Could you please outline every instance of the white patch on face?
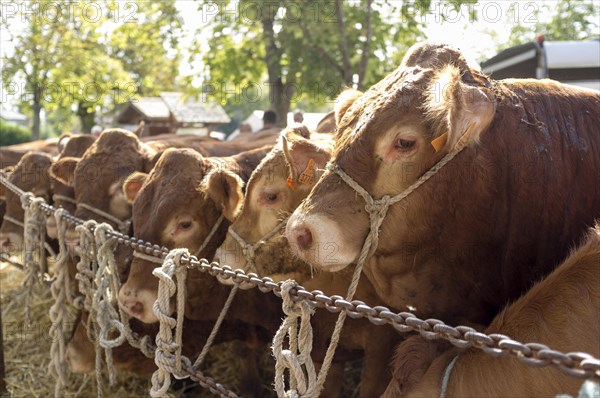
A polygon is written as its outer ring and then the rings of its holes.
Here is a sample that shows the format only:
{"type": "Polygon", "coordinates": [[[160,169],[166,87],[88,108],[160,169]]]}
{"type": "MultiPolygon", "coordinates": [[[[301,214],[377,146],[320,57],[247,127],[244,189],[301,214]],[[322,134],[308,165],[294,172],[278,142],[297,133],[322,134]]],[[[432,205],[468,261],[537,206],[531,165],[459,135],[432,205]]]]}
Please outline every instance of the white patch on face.
{"type": "MultiPolygon", "coordinates": [[[[245,256],[243,255],[241,247],[236,242],[234,243],[232,238],[228,236],[226,241],[218,248],[215,254],[214,261],[215,261],[222,265],[227,265],[234,269],[241,269],[247,272],[246,267],[247,262],[245,256]]],[[[249,270],[249,272],[255,272],[255,270],[249,270]]],[[[231,282],[226,284],[233,284],[231,282]]],[[[230,279],[227,281],[231,281],[230,279]]]]}
{"type": "Polygon", "coordinates": [[[109,213],[122,220],[128,220],[131,216],[131,205],[125,197],[122,187],[123,181],[119,181],[112,184],[109,188],[108,193],[110,198],[109,207],[109,213]]]}
{"type": "Polygon", "coordinates": [[[421,168],[425,157],[433,155],[433,149],[428,150],[426,141],[423,137],[422,131],[414,126],[412,122],[402,126],[394,126],[381,135],[375,145],[375,156],[382,161],[381,167],[379,167],[372,193],[374,197],[380,197],[384,195],[394,195],[401,192],[413,183],[422,172],[421,168]],[[406,149],[407,145],[412,145],[406,149]]]}
{"type": "Polygon", "coordinates": [[[335,272],[343,269],[353,262],[358,257],[360,250],[347,244],[343,238],[342,227],[337,223],[325,216],[317,214],[306,215],[295,212],[289,220],[286,226],[286,235],[293,253],[306,262],[316,267],[329,272],[335,272]],[[309,249],[305,250],[301,249],[296,242],[296,234],[303,228],[308,228],[312,236],[312,243],[309,249]]]}
{"type": "MultiPolygon", "coordinates": [[[[159,322],[153,310],[153,306],[158,297],[157,292],[152,290],[143,289],[135,292],[129,296],[119,294],[119,306],[127,313],[131,316],[136,318],[145,323],[149,324],[159,322]],[[140,312],[130,310],[137,303],[141,303],[142,307],[142,311],[140,312]]],[[[168,316],[174,312],[174,308],[170,305],[168,316]]],[[[124,290],[122,286],[120,293],[124,290]]]]}

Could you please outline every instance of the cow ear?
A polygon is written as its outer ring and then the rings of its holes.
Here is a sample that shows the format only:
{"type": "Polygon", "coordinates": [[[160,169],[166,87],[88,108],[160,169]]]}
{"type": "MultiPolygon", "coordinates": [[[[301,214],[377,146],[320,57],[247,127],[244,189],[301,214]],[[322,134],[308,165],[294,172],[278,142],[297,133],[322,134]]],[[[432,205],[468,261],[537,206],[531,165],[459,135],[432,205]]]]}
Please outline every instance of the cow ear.
{"type": "Polygon", "coordinates": [[[323,168],[330,158],[330,152],[320,145],[315,141],[287,132],[287,134],[282,134],[281,139],[282,146],[289,172],[290,183],[294,183],[298,182],[310,184],[315,183],[316,168],[323,168]]]}
{"type": "Polygon", "coordinates": [[[136,136],[140,137],[144,136],[145,124],[146,123],[142,120],[139,124],[137,128],[133,132],[136,136]]]}
{"type": "Polygon", "coordinates": [[[65,157],[54,162],[51,166],[49,170],[49,174],[51,177],[68,186],[73,186],[74,181],[75,169],[80,160],[79,158],[69,157],[65,157]]]}
{"type": "Polygon", "coordinates": [[[123,189],[124,195],[128,203],[133,203],[143,185],[148,178],[148,174],[139,172],[135,172],[127,177],[123,185],[123,189]]]}
{"type": "Polygon", "coordinates": [[[64,150],[68,142],[71,138],[71,134],[69,133],[64,133],[59,137],[58,142],[58,147],[59,153],[62,153],[64,150]]]}
{"type": "Polygon", "coordinates": [[[148,174],[154,167],[158,161],[163,152],[164,151],[156,151],[150,147],[144,144],[142,144],[143,171],[148,174]]]}
{"type": "Polygon", "coordinates": [[[426,116],[432,121],[434,131],[432,144],[437,152],[443,149],[447,151],[452,150],[463,136],[467,141],[466,145],[478,142],[481,136],[491,123],[495,113],[496,105],[495,99],[490,90],[485,87],[467,84],[462,81],[462,74],[459,68],[450,65],[441,69],[437,76],[433,79],[425,105],[426,116]]]}
{"type": "Polygon", "coordinates": [[[224,216],[230,221],[234,220],[243,202],[243,193],[242,191],[244,184],[243,180],[236,174],[231,171],[222,169],[218,169],[210,172],[205,178],[199,189],[200,191],[204,191],[206,195],[212,199],[221,209],[224,216]]]}
{"type": "Polygon", "coordinates": [[[344,115],[350,107],[363,93],[360,91],[352,89],[347,89],[341,93],[336,100],[336,104],[334,108],[336,124],[338,127],[344,115]]]}

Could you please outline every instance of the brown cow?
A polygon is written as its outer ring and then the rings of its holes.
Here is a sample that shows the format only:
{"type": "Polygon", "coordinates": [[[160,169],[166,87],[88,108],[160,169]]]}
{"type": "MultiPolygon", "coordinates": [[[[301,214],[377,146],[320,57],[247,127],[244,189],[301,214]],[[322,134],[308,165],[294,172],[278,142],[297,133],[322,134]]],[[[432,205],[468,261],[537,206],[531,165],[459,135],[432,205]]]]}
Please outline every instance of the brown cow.
{"type": "MultiPolygon", "coordinates": [[[[561,352],[584,352],[600,358],[600,224],[588,234],[585,243],[577,249],[555,270],[516,301],[507,306],[493,321],[485,333],[500,333],[523,343],[541,343],[561,352]]],[[[494,358],[477,349],[462,351],[452,349],[438,357],[435,344],[418,336],[413,336],[398,346],[393,367],[394,378],[386,391],[385,397],[436,397],[440,395],[443,374],[451,361],[459,355],[450,373],[446,397],[474,397],[478,396],[499,397],[528,397],[554,396],[565,393],[575,396],[583,380],[567,376],[555,367],[535,368],[528,366],[511,356],[494,358]]]]}
{"type": "Polygon", "coordinates": [[[374,198],[397,195],[410,187],[460,142],[467,147],[437,173],[399,203],[391,205],[381,226],[378,245],[363,271],[377,290],[383,302],[396,309],[404,310],[410,305],[419,317],[437,317],[451,324],[472,323],[487,324],[508,301],[519,297],[540,277],[549,273],[564,257],[600,213],[600,94],[550,81],[518,80],[493,81],[470,67],[459,52],[447,46],[425,43],[411,47],[399,68],[350,104],[342,104],[347,110],[337,112],[338,138],[331,166],[287,223],[286,235],[299,256],[319,268],[332,271],[339,270],[356,261],[370,226],[364,198],[340,178],[340,168],[374,198]],[[327,258],[315,256],[329,245],[335,245],[337,253],[327,258]]]}
{"type": "MultiPolygon", "coordinates": [[[[170,248],[186,247],[199,257],[212,258],[214,252],[223,240],[230,221],[226,219],[219,225],[217,221],[222,213],[231,219],[237,210],[229,204],[238,202],[237,196],[244,195],[234,182],[248,180],[251,173],[271,147],[266,147],[236,155],[230,158],[205,158],[197,152],[187,149],[168,149],[161,155],[151,174],[135,173],[125,181],[124,190],[126,198],[133,202],[133,226],[136,237],[170,248]],[[215,227],[214,235],[209,235],[215,227]]],[[[249,342],[249,349],[245,356],[245,368],[239,371],[243,374],[242,393],[255,395],[259,388],[257,382],[256,349],[264,347],[256,342],[267,343],[280,323],[280,302],[273,296],[255,290],[238,292],[222,326],[230,328],[232,324],[242,324],[238,328],[255,329],[254,334],[240,333],[232,335],[228,338],[249,342]]],[[[203,274],[197,270],[191,270],[188,275],[185,329],[201,336],[211,329],[206,327],[207,321],[211,326],[219,315],[230,291],[229,287],[221,285],[211,276],[203,274]]],[[[158,322],[152,307],[157,298],[158,281],[151,272],[158,265],[141,258],[134,256],[127,281],[121,288],[119,294],[119,305],[132,316],[147,323],[158,322]]],[[[223,338],[221,330],[218,335],[223,338]]]]}
{"type": "MultiPolygon", "coordinates": [[[[67,157],[81,157],[84,153],[95,141],[97,137],[93,135],[84,134],[71,136],[60,141],[61,151],[58,155],[57,160],[67,157]]],[[[55,208],[63,208],[73,215],[75,211],[75,199],[73,187],[64,184],[58,180],[52,179],[52,203],[55,208]]],[[[57,239],[56,221],[54,215],[47,217],[46,228],[47,236],[52,239],[57,239]]]]}
{"type": "MultiPolygon", "coordinates": [[[[10,176],[9,181],[16,185],[26,192],[31,192],[35,195],[43,198],[50,204],[51,192],[51,183],[48,175],[48,171],[52,163],[52,157],[47,153],[31,151],[24,155],[15,168],[10,176]]],[[[4,196],[6,201],[6,213],[0,229],[0,246],[3,251],[14,252],[21,252],[23,241],[23,228],[21,225],[24,220],[24,211],[21,205],[20,197],[7,188],[0,184],[0,196],[4,196]]]]}
{"type": "MultiPolygon", "coordinates": [[[[277,280],[294,279],[308,290],[320,290],[330,294],[346,294],[352,276],[350,272],[333,273],[317,272],[313,275],[307,264],[293,256],[285,238],[281,233],[272,234],[281,224],[281,220],[295,210],[313,187],[320,172],[329,159],[334,143],[332,136],[312,133],[304,125],[295,125],[283,131],[279,142],[253,174],[248,184],[241,212],[230,227],[230,233],[223,244],[218,250],[215,260],[225,264],[277,280]],[[233,234],[237,235],[248,244],[265,243],[255,248],[255,267],[249,267],[240,245],[233,234]],[[299,176],[312,174],[312,181],[299,176]],[[270,238],[264,238],[271,233],[270,238]]],[[[365,355],[364,368],[360,386],[360,397],[380,396],[391,376],[388,365],[391,358],[392,348],[400,336],[390,328],[375,327],[366,319],[347,321],[340,338],[339,348],[346,351],[364,350],[365,355]]],[[[337,316],[326,311],[317,311],[311,320],[314,327],[314,339],[313,360],[322,362],[337,316]]],[[[355,299],[376,304],[377,295],[369,281],[364,279],[360,282],[355,299]]],[[[341,379],[328,378],[328,396],[336,384],[341,385],[341,379]]]]}
{"type": "Polygon", "coordinates": [[[59,146],[60,140],[63,136],[59,139],[54,138],[23,143],[19,144],[4,146],[0,146],[0,168],[10,167],[16,165],[25,154],[30,151],[37,151],[47,153],[51,155],[57,155],[60,149],[59,146]]]}
{"type": "MultiPolygon", "coordinates": [[[[127,221],[131,216],[131,206],[123,197],[122,184],[127,177],[136,171],[147,173],[151,170],[158,152],[170,147],[191,147],[205,155],[223,154],[230,155],[245,149],[253,147],[254,143],[234,145],[230,143],[216,141],[207,137],[189,136],[184,137],[168,135],[157,141],[141,142],[135,134],[122,129],[110,129],[104,131],[93,145],[87,150],[82,158],[64,158],[56,162],[51,169],[52,176],[64,183],[74,187],[77,204],[76,216],[83,219],[94,219],[107,222],[126,232],[127,221]]],[[[73,230],[66,234],[69,241],[77,241],[77,236],[73,230]]]]}
{"type": "MultiPolygon", "coordinates": [[[[125,195],[133,204],[133,223],[136,237],[168,248],[187,247],[193,253],[197,252],[212,230],[222,213],[225,218],[198,256],[206,258],[212,258],[216,249],[224,239],[228,226],[236,214],[239,198],[243,197],[242,188],[243,182],[248,180],[252,172],[271,147],[266,147],[242,153],[230,158],[206,158],[194,151],[187,149],[170,149],[165,151],[150,174],[136,173],[129,177],[124,184],[125,195]]],[[[122,286],[119,296],[120,305],[133,316],[147,323],[152,323],[158,321],[151,308],[157,297],[158,280],[151,274],[156,265],[136,256],[132,262],[127,282],[122,286]]],[[[196,277],[190,276],[189,280],[192,285],[188,287],[191,300],[197,294],[201,296],[205,293],[192,283],[207,283],[205,275],[197,275],[196,277]]],[[[187,305],[190,311],[195,311],[192,305],[187,305]]],[[[190,318],[195,319],[192,313],[187,313],[190,318]]]]}

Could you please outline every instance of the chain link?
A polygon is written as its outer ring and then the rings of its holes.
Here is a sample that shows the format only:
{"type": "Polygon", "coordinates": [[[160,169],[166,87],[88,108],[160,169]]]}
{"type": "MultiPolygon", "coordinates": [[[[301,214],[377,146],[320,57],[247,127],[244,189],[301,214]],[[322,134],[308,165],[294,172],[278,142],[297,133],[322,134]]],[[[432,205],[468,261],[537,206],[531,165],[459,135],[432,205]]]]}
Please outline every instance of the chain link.
{"type": "MultiPolygon", "coordinates": [[[[512,355],[524,364],[535,367],[554,366],[561,370],[566,375],[578,378],[600,378],[600,359],[585,353],[563,353],[537,343],[522,343],[500,334],[487,335],[467,326],[451,327],[440,320],[432,319],[423,320],[408,312],[396,313],[383,306],[371,307],[359,300],[347,301],[338,295],[327,296],[320,290],[309,291],[299,285],[289,292],[294,301],[306,300],[314,307],[323,308],[334,313],[345,311],[351,318],[365,318],[375,325],[390,325],[400,333],[416,332],[428,340],[443,339],[462,349],[473,347],[479,349],[492,356],[512,355]]],[[[222,279],[230,279],[236,284],[244,284],[245,288],[257,288],[264,293],[272,293],[281,298],[281,282],[276,283],[270,277],[260,277],[254,273],[247,273],[239,269],[233,270],[231,267],[191,256],[183,256],[180,262],[190,269],[196,269],[222,279]]],[[[169,252],[166,248],[113,231],[108,233],[117,238],[117,242],[149,255],[164,259],[169,252]]],[[[225,397],[232,397],[232,393],[219,384],[197,372],[196,376],[190,375],[192,379],[207,387],[213,392],[225,397]],[[203,382],[197,381],[203,377],[203,382]]],[[[25,193],[1,175],[0,182],[19,196],[25,193]]],[[[80,225],[83,221],[65,212],[63,218],[70,223],[80,225]]],[[[41,209],[48,214],[53,214],[55,208],[46,204],[40,204],[41,209]]]]}

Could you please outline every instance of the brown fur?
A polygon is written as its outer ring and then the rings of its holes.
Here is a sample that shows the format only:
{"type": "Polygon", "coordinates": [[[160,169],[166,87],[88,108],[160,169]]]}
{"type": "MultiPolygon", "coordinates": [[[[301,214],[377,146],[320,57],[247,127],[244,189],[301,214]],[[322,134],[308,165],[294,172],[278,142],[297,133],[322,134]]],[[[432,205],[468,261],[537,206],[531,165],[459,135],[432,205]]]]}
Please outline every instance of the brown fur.
{"type": "Polygon", "coordinates": [[[4,146],[0,147],[0,168],[3,168],[16,165],[27,152],[32,151],[37,151],[46,153],[52,155],[57,155],[59,151],[58,140],[54,138],[53,139],[39,140],[19,144],[4,146]]]}
{"type": "MultiPolygon", "coordinates": [[[[276,226],[279,221],[268,212],[277,212],[281,217],[292,212],[308,194],[313,185],[300,184],[294,189],[287,185],[289,170],[297,168],[295,175],[299,174],[306,166],[308,158],[315,159],[318,169],[322,169],[329,159],[334,142],[331,136],[318,135],[313,133],[312,137],[304,137],[303,126],[296,125],[283,131],[279,143],[263,161],[249,181],[242,211],[231,227],[250,244],[256,242],[267,232],[276,226]],[[281,199],[270,208],[260,205],[262,191],[266,189],[272,193],[277,192],[281,199]]],[[[399,337],[392,329],[373,326],[368,320],[348,320],[343,329],[336,357],[338,361],[345,359],[354,351],[363,351],[365,356],[359,397],[379,396],[382,392],[391,376],[387,365],[390,359],[393,345],[398,341],[399,337]]],[[[277,236],[256,250],[256,270],[251,269],[246,271],[256,271],[259,275],[272,277],[276,280],[292,278],[309,290],[320,290],[328,294],[338,294],[345,295],[352,275],[348,272],[332,273],[317,272],[313,275],[308,265],[294,257],[291,253],[284,236],[277,236]]],[[[337,315],[319,309],[312,318],[314,344],[312,355],[315,362],[323,360],[337,315]]],[[[372,286],[367,280],[363,279],[359,285],[355,299],[371,303],[376,302],[377,296],[372,286]]],[[[232,236],[228,235],[221,248],[220,254],[242,257],[241,249],[232,236]]],[[[341,383],[341,373],[336,381],[334,374],[328,377],[328,389],[334,388],[341,383]]],[[[226,258],[221,258],[224,264],[228,263],[226,258]]]]}
{"type": "MultiPolygon", "coordinates": [[[[460,71],[461,81],[451,85],[464,89],[463,93],[477,93],[458,104],[446,104],[446,110],[454,113],[460,104],[463,113],[486,105],[484,99],[492,92],[491,105],[497,110],[489,122],[476,113],[471,114],[480,131],[461,153],[443,169],[403,201],[391,207],[382,225],[378,248],[364,271],[377,290],[382,302],[401,311],[411,305],[420,317],[438,317],[450,323],[469,322],[487,324],[507,302],[517,298],[564,259],[573,243],[578,241],[600,212],[600,147],[599,94],[549,81],[508,80],[495,82],[469,68],[459,52],[444,46],[421,44],[409,51],[402,66],[356,100],[339,120],[339,138],[332,160],[376,198],[401,192],[449,151],[448,145],[438,154],[428,144],[441,132],[437,130],[442,122],[454,125],[450,117],[434,124],[427,114],[430,84],[448,64],[460,71]],[[411,129],[419,138],[420,152],[410,161],[388,164],[375,154],[379,140],[391,128],[411,129]]],[[[364,201],[335,174],[320,180],[302,206],[295,212],[299,214],[323,214],[341,227],[343,245],[360,248],[368,232],[368,218],[364,211],[364,201]]]]}
{"type": "MultiPolygon", "coordinates": [[[[192,253],[196,252],[209,233],[221,213],[220,205],[214,202],[206,191],[209,186],[201,182],[213,171],[234,173],[243,180],[247,180],[251,172],[271,148],[267,147],[242,153],[231,158],[205,158],[193,151],[185,149],[169,149],[164,152],[138,192],[133,205],[133,216],[134,230],[137,237],[169,248],[188,247],[192,253]],[[194,233],[182,241],[164,232],[165,228],[182,212],[193,217],[194,233]]],[[[237,326],[239,333],[228,334],[227,339],[248,340],[251,347],[255,344],[243,330],[256,329],[261,342],[267,343],[279,324],[280,316],[280,304],[276,298],[253,289],[252,291],[239,291],[225,319],[224,327],[237,326]]],[[[185,329],[201,334],[207,334],[218,316],[230,290],[216,281],[213,277],[192,269],[188,275],[185,329]]],[[[143,290],[157,291],[157,280],[151,273],[155,265],[138,258],[134,258],[126,284],[121,289],[119,299],[122,306],[127,306],[127,301],[135,298],[143,290]]],[[[229,223],[225,220],[204,251],[198,257],[212,258],[214,252],[223,240],[229,223]]],[[[245,368],[247,380],[257,379],[255,362],[245,368]]],[[[254,352],[249,352],[247,361],[255,361],[254,352]]],[[[244,391],[253,395],[256,391],[244,391]]]]}
{"type": "MultiPolygon", "coordinates": [[[[585,352],[598,358],[600,354],[600,312],[600,224],[589,233],[584,243],[547,277],[532,287],[527,293],[504,309],[493,321],[485,333],[500,333],[523,343],[537,342],[563,352],[585,352]]],[[[448,387],[447,397],[471,397],[480,396],[499,397],[554,396],[565,393],[575,397],[583,380],[565,375],[555,367],[536,368],[525,365],[513,356],[494,358],[475,348],[461,353],[452,371],[448,387]]],[[[454,349],[440,356],[433,343],[425,340],[415,335],[398,346],[393,367],[394,378],[384,396],[388,398],[403,396],[414,397],[426,397],[439,396],[443,372],[448,364],[459,352],[454,349]],[[415,357],[412,353],[416,351],[430,351],[435,350],[415,357]],[[412,363],[405,359],[413,357],[417,360],[412,363]]]]}
{"type": "MultiPolygon", "coordinates": [[[[45,199],[47,203],[51,203],[51,185],[48,176],[48,171],[52,162],[51,155],[41,152],[32,151],[23,156],[13,171],[9,179],[14,184],[26,192],[32,192],[36,195],[45,199]]],[[[23,222],[24,218],[24,211],[22,207],[20,198],[10,190],[6,189],[4,193],[6,204],[6,215],[23,222]]],[[[0,228],[0,234],[14,233],[23,236],[23,228],[22,228],[10,222],[3,222],[0,228]]]]}

